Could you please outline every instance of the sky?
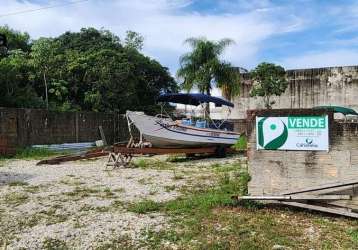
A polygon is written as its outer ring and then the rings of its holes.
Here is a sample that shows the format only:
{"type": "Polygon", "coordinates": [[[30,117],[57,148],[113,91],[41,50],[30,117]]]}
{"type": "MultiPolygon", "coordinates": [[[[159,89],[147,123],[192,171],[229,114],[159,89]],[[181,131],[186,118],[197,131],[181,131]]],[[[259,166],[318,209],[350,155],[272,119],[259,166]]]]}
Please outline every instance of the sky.
{"type": "Polygon", "coordinates": [[[68,31],[78,31],[83,27],[91,27],[108,29],[123,39],[127,30],[132,30],[140,33],[145,37],[143,53],[157,60],[163,65],[169,68],[170,72],[174,75],[179,66],[179,57],[191,49],[185,44],[184,40],[190,37],[205,37],[211,40],[218,40],[224,38],[231,38],[236,42],[224,52],[222,59],[249,70],[264,61],[279,64],[288,69],[334,66],[358,65],[358,0],[214,0],[88,0],[69,5],[20,14],[8,15],[12,13],[69,3],[77,0],[1,0],[0,11],[0,25],[7,25],[16,30],[28,32],[33,39],[41,37],[53,37],[68,31]]]}

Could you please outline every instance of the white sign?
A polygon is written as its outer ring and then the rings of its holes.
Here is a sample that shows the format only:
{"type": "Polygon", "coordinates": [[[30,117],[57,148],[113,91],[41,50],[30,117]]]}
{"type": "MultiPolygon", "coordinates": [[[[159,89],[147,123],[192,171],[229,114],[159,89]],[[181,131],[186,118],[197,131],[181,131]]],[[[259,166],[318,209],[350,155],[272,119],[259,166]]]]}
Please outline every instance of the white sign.
{"type": "Polygon", "coordinates": [[[278,117],[256,117],[256,128],[257,150],[295,150],[318,151],[329,151],[329,140],[328,115],[324,116],[300,116],[278,117]]]}

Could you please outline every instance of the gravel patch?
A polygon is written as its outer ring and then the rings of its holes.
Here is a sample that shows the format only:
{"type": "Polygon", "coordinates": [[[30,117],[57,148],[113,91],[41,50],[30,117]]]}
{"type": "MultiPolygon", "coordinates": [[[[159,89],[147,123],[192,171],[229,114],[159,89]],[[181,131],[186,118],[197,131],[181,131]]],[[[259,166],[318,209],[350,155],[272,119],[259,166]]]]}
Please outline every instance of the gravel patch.
{"type": "MultiPolygon", "coordinates": [[[[217,163],[224,164],[234,162],[238,158],[196,160],[177,163],[170,163],[175,169],[135,168],[118,169],[113,171],[104,171],[105,157],[100,159],[65,163],[58,165],[46,165],[36,166],[37,161],[31,160],[15,160],[3,162],[0,168],[0,239],[7,239],[8,249],[34,249],[49,248],[63,244],[72,249],[95,249],[115,239],[124,238],[129,240],[131,245],[138,245],[143,236],[143,231],[150,230],[159,231],[167,226],[169,218],[160,213],[144,214],[136,214],[125,210],[128,204],[144,200],[152,200],[158,202],[162,202],[174,199],[181,195],[180,187],[194,185],[199,179],[202,185],[212,183],[210,165],[217,163]]],[[[165,155],[154,159],[165,161],[165,155]]]]}

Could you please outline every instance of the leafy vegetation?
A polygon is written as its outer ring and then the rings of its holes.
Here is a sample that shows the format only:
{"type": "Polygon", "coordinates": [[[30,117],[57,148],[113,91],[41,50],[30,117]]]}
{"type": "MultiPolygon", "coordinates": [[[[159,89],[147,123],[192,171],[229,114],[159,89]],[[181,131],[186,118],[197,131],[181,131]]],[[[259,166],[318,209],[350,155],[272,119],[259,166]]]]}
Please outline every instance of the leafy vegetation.
{"type": "Polygon", "coordinates": [[[275,102],[270,100],[273,95],[279,96],[284,93],[288,85],[288,83],[285,77],[286,73],[283,67],[270,63],[264,63],[259,64],[251,73],[251,77],[254,82],[253,88],[250,93],[251,96],[260,96],[264,98],[264,103],[266,108],[270,109],[275,102]]]}
{"type": "Polygon", "coordinates": [[[128,31],[127,36],[123,41],[108,30],[98,30],[94,28],[84,28],[79,32],[67,32],[55,38],[42,38],[35,40],[31,40],[28,34],[13,30],[7,26],[0,26],[0,33],[7,35],[9,47],[9,54],[0,57],[0,106],[11,107],[42,108],[47,107],[52,110],[65,111],[69,110],[114,111],[123,112],[128,109],[142,110],[153,113],[158,108],[154,101],[161,92],[176,91],[177,87],[176,83],[169,73],[167,69],[154,60],[143,55],[140,51],[143,46],[143,37],[136,32],[128,31]]]}
{"type": "Polygon", "coordinates": [[[242,134],[244,135],[240,135],[239,140],[238,138],[237,142],[231,147],[239,151],[246,150],[247,148],[247,139],[246,135],[242,134]]]}

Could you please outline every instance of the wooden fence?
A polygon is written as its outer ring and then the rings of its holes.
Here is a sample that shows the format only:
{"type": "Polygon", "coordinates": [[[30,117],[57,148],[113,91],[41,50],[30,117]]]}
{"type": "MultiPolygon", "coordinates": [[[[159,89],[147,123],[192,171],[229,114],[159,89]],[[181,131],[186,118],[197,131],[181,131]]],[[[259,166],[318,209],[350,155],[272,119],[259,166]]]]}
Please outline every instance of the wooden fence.
{"type": "Polygon", "coordinates": [[[55,112],[39,109],[28,109],[0,108],[0,154],[9,153],[13,152],[15,148],[20,147],[39,144],[48,144],[86,142],[94,141],[100,139],[99,126],[102,126],[108,143],[129,139],[128,138],[127,124],[124,115],[116,113],[79,112],[55,112]]]}

